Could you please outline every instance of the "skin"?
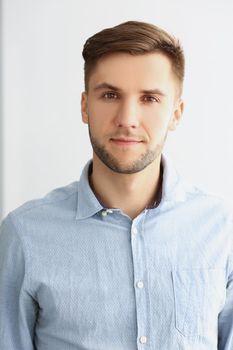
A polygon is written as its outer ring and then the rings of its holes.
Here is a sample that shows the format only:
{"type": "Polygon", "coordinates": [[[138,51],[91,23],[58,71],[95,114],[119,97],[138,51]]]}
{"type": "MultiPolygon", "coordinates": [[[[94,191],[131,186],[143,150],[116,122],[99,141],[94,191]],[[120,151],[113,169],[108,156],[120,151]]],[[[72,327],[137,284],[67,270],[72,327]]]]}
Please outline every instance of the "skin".
{"type": "Polygon", "coordinates": [[[170,60],[164,55],[160,53],[153,53],[135,56],[125,53],[114,53],[101,58],[98,62],[89,79],[88,92],[83,92],[81,99],[81,109],[83,122],[88,125],[89,133],[93,149],[93,170],[90,180],[90,184],[97,197],[106,208],[119,208],[133,220],[139,213],[156,199],[161,185],[161,172],[160,168],[161,154],[168,132],[175,130],[183,113],[184,103],[178,95],[178,82],[171,68],[170,60]]]}

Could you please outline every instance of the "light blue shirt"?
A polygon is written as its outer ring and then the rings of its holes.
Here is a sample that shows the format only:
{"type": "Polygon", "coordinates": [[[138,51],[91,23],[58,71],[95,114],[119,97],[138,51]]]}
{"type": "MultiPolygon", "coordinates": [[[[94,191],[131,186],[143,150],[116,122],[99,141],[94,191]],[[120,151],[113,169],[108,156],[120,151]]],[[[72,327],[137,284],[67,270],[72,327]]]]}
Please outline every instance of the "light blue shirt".
{"type": "Polygon", "coordinates": [[[31,201],[10,213],[2,223],[0,235],[0,350],[7,350],[203,350],[233,350],[233,228],[231,210],[219,199],[185,183],[181,179],[168,159],[163,156],[163,177],[162,198],[158,207],[144,210],[133,221],[119,209],[103,208],[89,186],[88,177],[89,161],[84,169],[80,181],[52,191],[42,199],[31,201]]]}

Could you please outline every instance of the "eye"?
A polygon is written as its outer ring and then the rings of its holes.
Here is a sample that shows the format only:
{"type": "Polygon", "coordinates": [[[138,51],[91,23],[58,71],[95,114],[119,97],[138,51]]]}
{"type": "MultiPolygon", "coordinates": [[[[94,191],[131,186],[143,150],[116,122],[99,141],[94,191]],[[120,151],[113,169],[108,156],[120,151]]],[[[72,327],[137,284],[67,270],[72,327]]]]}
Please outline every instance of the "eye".
{"type": "Polygon", "coordinates": [[[106,92],[101,96],[105,99],[109,99],[107,100],[112,99],[117,99],[118,97],[117,93],[113,92],[106,92]]]}
{"type": "Polygon", "coordinates": [[[142,100],[144,101],[142,102],[151,102],[151,103],[155,102],[159,103],[160,101],[157,97],[150,95],[145,95],[147,96],[143,96],[142,100]]]}

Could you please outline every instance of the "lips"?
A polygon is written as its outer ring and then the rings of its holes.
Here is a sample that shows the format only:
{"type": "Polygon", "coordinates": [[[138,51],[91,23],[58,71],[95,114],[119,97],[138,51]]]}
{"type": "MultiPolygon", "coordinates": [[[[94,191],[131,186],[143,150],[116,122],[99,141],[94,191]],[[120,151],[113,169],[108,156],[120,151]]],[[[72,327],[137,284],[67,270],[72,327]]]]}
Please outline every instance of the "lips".
{"type": "Polygon", "coordinates": [[[115,144],[120,145],[128,145],[126,146],[135,145],[143,142],[144,141],[140,140],[129,138],[112,138],[109,140],[115,144]]]}

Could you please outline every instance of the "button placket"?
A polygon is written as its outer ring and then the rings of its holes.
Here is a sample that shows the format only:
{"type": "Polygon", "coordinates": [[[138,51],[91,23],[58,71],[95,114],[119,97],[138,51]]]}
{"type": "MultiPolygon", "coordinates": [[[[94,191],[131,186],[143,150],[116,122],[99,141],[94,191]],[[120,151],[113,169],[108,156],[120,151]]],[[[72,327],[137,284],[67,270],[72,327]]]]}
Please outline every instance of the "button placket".
{"type": "Polygon", "coordinates": [[[138,233],[138,231],[136,227],[133,227],[131,231],[132,236],[135,237],[136,237],[136,236],[138,233]]]}
{"type": "Polygon", "coordinates": [[[138,341],[140,349],[148,347],[149,343],[148,336],[149,338],[149,334],[150,324],[149,326],[150,318],[147,313],[148,307],[148,292],[145,287],[146,287],[146,281],[143,279],[146,275],[146,271],[147,267],[145,263],[144,257],[146,253],[145,248],[143,233],[143,228],[142,224],[144,220],[142,220],[145,213],[133,221],[131,228],[131,246],[133,258],[134,270],[134,282],[136,307],[137,317],[138,341]]]}

